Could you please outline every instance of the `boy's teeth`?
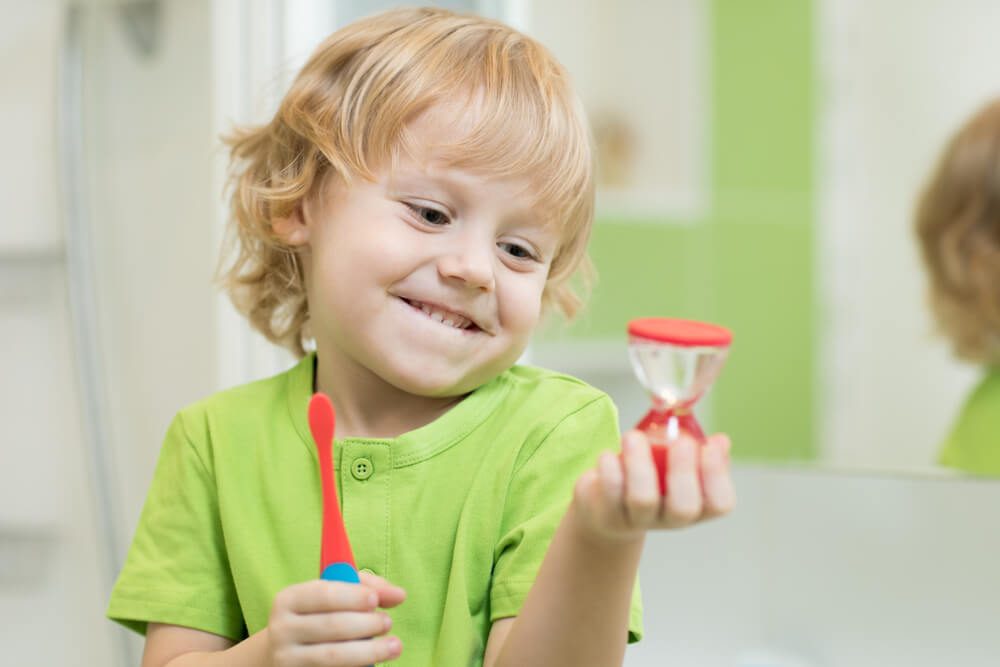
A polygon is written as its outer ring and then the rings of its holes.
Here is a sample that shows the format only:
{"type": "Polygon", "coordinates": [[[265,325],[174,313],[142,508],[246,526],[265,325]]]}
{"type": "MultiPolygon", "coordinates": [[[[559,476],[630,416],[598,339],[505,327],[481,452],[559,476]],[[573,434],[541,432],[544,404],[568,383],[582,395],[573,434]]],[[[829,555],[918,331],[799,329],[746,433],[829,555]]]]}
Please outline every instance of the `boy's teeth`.
{"type": "Polygon", "coordinates": [[[464,318],[429,306],[421,303],[419,306],[422,311],[436,321],[445,324],[454,328],[463,329],[467,328],[470,323],[464,318]]]}

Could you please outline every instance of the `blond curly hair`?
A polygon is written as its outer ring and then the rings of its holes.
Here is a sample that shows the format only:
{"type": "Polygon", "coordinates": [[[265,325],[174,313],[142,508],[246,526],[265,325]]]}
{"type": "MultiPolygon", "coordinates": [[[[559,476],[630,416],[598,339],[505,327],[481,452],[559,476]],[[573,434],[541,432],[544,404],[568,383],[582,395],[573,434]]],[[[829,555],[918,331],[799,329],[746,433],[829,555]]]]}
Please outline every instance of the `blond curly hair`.
{"type": "Polygon", "coordinates": [[[930,180],[919,199],[915,217],[915,228],[929,277],[929,298],[939,328],[951,339],[956,356],[978,363],[1000,364],[1000,99],[996,99],[968,120],[949,142],[930,180]]]}
{"type": "Polygon", "coordinates": [[[302,268],[294,248],[283,243],[272,230],[272,219],[288,216],[329,178],[374,180],[374,172],[405,150],[407,124],[436,104],[475,97],[479,117],[469,133],[456,145],[447,147],[451,165],[484,168],[497,175],[516,175],[530,178],[545,222],[559,227],[562,241],[553,259],[542,299],[547,310],[555,306],[571,319],[582,303],[569,281],[582,268],[586,286],[591,268],[585,252],[593,220],[594,197],[592,140],[583,111],[565,70],[542,45],[499,22],[440,9],[392,10],[358,21],[334,33],[319,45],[294,81],[272,120],[263,126],[238,128],[222,140],[230,147],[231,220],[217,276],[236,307],[265,337],[302,357],[309,337],[309,314],[302,268]]]}

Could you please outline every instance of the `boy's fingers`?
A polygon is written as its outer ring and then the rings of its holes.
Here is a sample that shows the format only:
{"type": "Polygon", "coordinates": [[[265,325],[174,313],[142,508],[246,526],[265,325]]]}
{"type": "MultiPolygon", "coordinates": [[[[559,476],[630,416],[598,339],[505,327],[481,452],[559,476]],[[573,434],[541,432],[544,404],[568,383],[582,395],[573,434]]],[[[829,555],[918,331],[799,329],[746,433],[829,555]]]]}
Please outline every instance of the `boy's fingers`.
{"type": "Polygon", "coordinates": [[[392,587],[397,588],[386,579],[373,573],[365,571],[360,571],[359,576],[362,584],[369,586],[377,590],[392,587]]]}
{"type": "Polygon", "coordinates": [[[708,443],[702,448],[701,457],[702,480],[704,496],[704,507],[703,514],[706,519],[723,515],[731,511],[735,504],[735,492],[731,477],[729,463],[729,440],[727,436],[720,434],[709,439],[708,443]]]}
{"type": "Polygon", "coordinates": [[[606,507],[621,507],[625,484],[621,461],[613,453],[605,451],[599,456],[596,473],[599,480],[601,494],[606,507]]]}
{"type": "Polygon", "coordinates": [[[303,664],[316,665],[350,665],[360,667],[395,660],[401,654],[402,646],[400,639],[394,636],[389,636],[366,640],[315,644],[296,647],[296,653],[293,657],[303,664]]]}
{"type": "Polygon", "coordinates": [[[302,615],[298,617],[294,631],[296,642],[306,644],[371,638],[386,633],[391,627],[391,620],[387,614],[379,612],[366,613],[358,612],[332,612],[302,615]]]}
{"type": "Polygon", "coordinates": [[[724,454],[727,464],[729,459],[729,455],[731,448],[731,440],[727,434],[723,433],[717,433],[709,437],[709,442],[717,442],[724,454]]]}
{"type": "Polygon", "coordinates": [[[680,439],[669,446],[668,451],[669,464],[668,468],[667,491],[664,508],[664,522],[670,527],[687,525],[697,520],[701,515],[703,506],[702,493],[702,486],[699,479],[698,462],[700,445],[687,435],[683,435],[680,439]]]}
{"type": "Polygon", "coordinates": [[[275,605],[299,614],[322,613],[337,611],[373,611],[378,603],[378,594],[369,586],[336,581],[317,579],[290,586],[278,593],[275,599],[275,605]]]}
{"type": "Polygon", "coordinates": [[[657,479],[657,475],[648,440],[645,435],[637,431],[631,431],[625,434],[622,441],[625,482],[625,507],[630,524],[634,527],[643,527],[654,523],[661,509],[661,498],[657,479]]]}
{"type": "Polygon", "coordinates": [[[370,587],[375,590],[379,598],[377,603],[379,607],[388,608],[396,606],[402,603],[406,598],[406,591],[402,588],[395,585],[380,576],[371,573],[361,572],[359,576],[361,583],[370,587]]]}

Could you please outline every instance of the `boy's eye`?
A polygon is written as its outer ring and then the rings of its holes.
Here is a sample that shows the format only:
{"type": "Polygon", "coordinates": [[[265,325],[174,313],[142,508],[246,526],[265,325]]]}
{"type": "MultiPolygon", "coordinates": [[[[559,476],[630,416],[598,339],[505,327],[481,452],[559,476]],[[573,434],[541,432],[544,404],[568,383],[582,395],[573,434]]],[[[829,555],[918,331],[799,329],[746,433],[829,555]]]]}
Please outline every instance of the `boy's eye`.
{"type": "Polygon", "coordinates": [[[534,257],[530,250],[520,245],[513,243],[503,242],[498,244],[500,248],[512,256],[518,259],[533,259],[534,257]]]}
{"type": "Polygon", "coordinates": [[[446,214],[436,209],[414,204],[408,204],[409,208],[424,222],[428,224],[437,226],[447,224],[448,218],[446,214]]]}

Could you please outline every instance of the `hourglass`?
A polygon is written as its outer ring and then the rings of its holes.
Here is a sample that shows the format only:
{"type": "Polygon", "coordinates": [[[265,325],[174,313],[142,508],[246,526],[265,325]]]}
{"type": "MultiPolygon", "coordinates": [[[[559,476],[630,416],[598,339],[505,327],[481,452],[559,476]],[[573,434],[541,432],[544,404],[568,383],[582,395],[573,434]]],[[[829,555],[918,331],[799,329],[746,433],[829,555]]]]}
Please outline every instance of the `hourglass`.
{"type": "Polygon", "coordinates": [[[705,436],[692,411],[694,405],[709,389],[721,370],[729,351],[732,334],[727,328],[697,321],[662,318],[639,318],[631,321],[628,326],[628,344],[630,361],[637,378],[651,398],[652,407],[635,428],[648,434],[656,466],[661,496],[666,493],[667,456],[668,446],[686,432],[699,442],[704,444],[705,436]]]}

